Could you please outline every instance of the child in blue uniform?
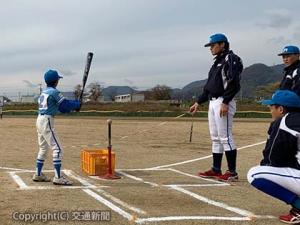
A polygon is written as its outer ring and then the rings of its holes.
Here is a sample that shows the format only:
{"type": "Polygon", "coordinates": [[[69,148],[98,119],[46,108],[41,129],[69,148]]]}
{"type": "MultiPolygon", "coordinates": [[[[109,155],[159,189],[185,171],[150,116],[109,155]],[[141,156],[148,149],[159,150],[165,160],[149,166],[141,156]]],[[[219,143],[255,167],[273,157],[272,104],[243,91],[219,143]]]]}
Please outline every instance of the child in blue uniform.
{"type": "Polygon", "coordinates": [[[74,110],[79,109],[81,104],[80,101],[76,100],[71,101],[64,98],[63,96],[56,88],[61,77],[56,70],[50,70],[45,73],[44,78],[47,85],[47,88],[43,90],[40,96],[38,101],[39,105],[39,114],[36,123],[37,130],[38,136],[39,150],[36,163],[36,172],[33,176],[33,181],[40,182],[48,182],[51,180],[43,174],[42,171],[43,166],[48,150],[52,148],[53,156],[53,162],[55,175],[53,179],[53,184],[60,185],[72,185],[72,182],[65,177],[61,175],[61,169],[62,149],[55,131],[54,124],[54,116],[59,112],[64,113],[68,113],[74,110]]]}

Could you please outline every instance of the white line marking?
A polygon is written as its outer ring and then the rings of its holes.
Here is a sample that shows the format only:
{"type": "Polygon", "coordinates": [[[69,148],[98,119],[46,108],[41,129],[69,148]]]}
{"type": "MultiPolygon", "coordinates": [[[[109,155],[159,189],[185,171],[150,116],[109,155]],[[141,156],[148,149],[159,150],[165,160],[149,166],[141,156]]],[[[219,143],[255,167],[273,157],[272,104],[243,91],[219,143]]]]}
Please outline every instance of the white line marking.
{"type": "Polygon", "coordinates": [[[103,195],[104,196],[108,198],[118,204],[124,207],[125,208],[129,209],[135,212],[140,214],[144,214],[145,216],[146,212],[138,208],[131,206],[128,204],[117,198],[106,192],[101,189],[96,189],[96,191],[97,191],[103,195]]]}
{"type": "Polygon", "coordinates": [[[168,122],[163,122],[157,125],[158,126],[162,126],[166,124],[168,122]]]}
{"type": "MultiPolygon", "coordinates": [[[[29,186],[25,188],[20,188],[20,190],[50,190],[59,189],[57,188],[62,189],[81,189],[96,188],[93,186],[63,186],[53,185],[51,186],[29,186]]],[[[98,186],[102,188],[106,186],[98,186]]],[[[50,181],[49,183],[51,183],[50,181]]]]}
{"type": "Polygon", "coordinates": [[[184,175],[190,177],[203,180],[210,182],[216,183],[219,184],[225,184],[222,186],[230,186],[230,184],[218,181],[218,180],[204,178],[194,175],[183,172],[172,168],[168,168],[169,171],[172,171],[176,173],[184,175]]]}
{"type": "MultiPolygon", "coordinates": [[[[179,165],[185,164],[193,162],[202,160],[207,159],[212,157],[212,155],[208,155],[203,157],[193,159],[180,162],[170,164],[148,168],[146,169],[155,169],[166,168],[179,165]]],[[[263,142],[260,142],[253,144],[241,147],[236,150],[241,150],[247,148],[248,148],[259,145],[266,143],[266,141],[261,141],[263,142]]]]}
{"type": "Polygon", "coordinates": [[[219,207],[230,211],[238,214],[242,216],[253,217],[255,214],[249,211],[237,208],[238,207],[232,207],[224,203],[218,202],[199,195],[185,189],[181,187],[175,186],[170,186],[170,188],[171,188],[178,191],[188,195],[203,202],[219,207]]]}
{"type": "Polygon", "coordinates": [[[191,220],[215,220],[234,221],[249,221],[252,219],[248,217],[226,217],[208,216],[170,216],[168,217],[156,217],[144,218],[140,218],[135,221],[136,223],[141,224],[151,222],[174,221],[191,220]]]}
{"type": "Polygon", "coordinates": [[[134,219],[134,217],[130,214],[120,208],[109,201],[105,199],[93,191],[89,189],[85,189],[81,190],[83,191],[92,197],[96,200],[107,206],[107,207],[111,209],[130,221],[134,219]]]}
{"type": "MultiPolygon", "coordinates": [[[[64,173],[68,176],[79,181],[80,183],[86,187],[91,187],[89,188],[95,189],[109,199],[126,208],[138,213],[142,214],[146,214],[147,213],[138,208],[131,206],[130,205],[115,197],[101,189],[96,187],[96,186],[91,184],[85,179],[74,173],[73,171],[69,170],[65,170],[64,173]]],[[[97,195],[96,193],[93,194],[97,195]]],[[[101,196],[98,197],[102,198],[101,196]]],[[[83,191],[85,190],[83,189],[82,189],[83,191]]]]}
{"type": "Polygon", "coordinates": [[[26,185],[26,183],[14,172],[9,172],[9,174],[16,183],[18,184],[20,189],[28,189],[28,185],[26,185]]]}
{"type": "Polygon", "coordinates": [[[151,185],[153,187],[158,187],[159,185],[155,183],[151,182],[144,181],[143,179],[132,175],[126,173],[121,171],[117,172],[122,175],[137,181],[147,184],[151,185]]]}
{"type": "Polygon", "coordinates": [[[169,187],[175,186],[180,187],[207,187],[222,186],[227,186],[230,184],[224,183],[220,184],[176,184],[168,185],[164,185],[162,186],[169,187]]]}
{"type": "Polygon", "coordinates": [[[184,113],[174,118],[175,119],[181,118],[182,117],[188,113],[184,113]]]}
{"type": "Polygon", "coordinates": [[[83,186],[89,186],[93,188],[96,188],[96,186],[91,184],[85,179],[80,177],[70,170],[65,170],[64,173],[68,176],[79,181],[83,186]]]}
{"type": "Polygon", "coordinates": [[[6,170],[17,171],[25,172],[29,172],[31,170],[23,169],[14,168],[4,167],[0,167],[0,169],[6,170]]]}

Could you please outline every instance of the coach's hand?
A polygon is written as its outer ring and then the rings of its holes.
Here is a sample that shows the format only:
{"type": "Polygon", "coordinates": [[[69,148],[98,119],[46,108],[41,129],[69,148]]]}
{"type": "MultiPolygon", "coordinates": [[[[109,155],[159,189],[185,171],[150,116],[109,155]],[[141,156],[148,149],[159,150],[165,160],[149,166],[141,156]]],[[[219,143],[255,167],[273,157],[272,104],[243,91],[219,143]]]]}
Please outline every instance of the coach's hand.
{"type": "Polygon", "coordinates": [[[229,108],[230,107],[226,104],[222,103],[220,111],[220,117],[226,116],[228,112],[229,108]]]}
{"type": "Polygon", "coordinates": [[[192,114],[196,113],[199,105],[197,102],[193,104],[190,108],[190,113],[192,114]]]}

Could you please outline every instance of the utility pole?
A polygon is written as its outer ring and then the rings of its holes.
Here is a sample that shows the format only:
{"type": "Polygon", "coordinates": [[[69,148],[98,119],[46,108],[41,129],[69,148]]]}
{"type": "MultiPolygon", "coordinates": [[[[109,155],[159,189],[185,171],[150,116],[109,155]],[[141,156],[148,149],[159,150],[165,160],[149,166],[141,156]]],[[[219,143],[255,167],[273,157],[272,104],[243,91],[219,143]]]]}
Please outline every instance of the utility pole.
{"type": "Polygon", "coordinates": [[[41,96],[42,90],[42,84],[41,83],[37,85],[39,85],[39,93],[41,96]]]}

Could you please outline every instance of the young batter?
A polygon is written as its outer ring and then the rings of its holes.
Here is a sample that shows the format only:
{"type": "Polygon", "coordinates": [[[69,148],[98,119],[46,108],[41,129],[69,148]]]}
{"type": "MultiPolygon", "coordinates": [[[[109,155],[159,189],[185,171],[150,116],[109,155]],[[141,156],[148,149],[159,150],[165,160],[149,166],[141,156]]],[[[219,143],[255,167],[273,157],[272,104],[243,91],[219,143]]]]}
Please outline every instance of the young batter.
{"type": "Polygon", "coordinates": [[[273,95],[272,99],[263,101],[263,104],[270,105],[270,111],[274,120],[271,124],[268,133],[269,136],[263,153],[263,159],[258,167],[256,166],[250,169],[247,176],[250,184],[259,190],[288,204],[292,206],[289,214],[280,216],[279,219],[283,222],[291,224],[296,224],[300,223],[300,139],[300,100],[296,93],[288,90],[279,90],[273,95]]]}
{"type": "Polygon", "coordinates": [[[64,98],[62,94],[56,89],[60,78],[63,78],[54,70],[50,70],[45,73],[44,78],[47,85],[47,88],[43,90],[40,96],[38,101],[39,105],[39,114],[36,123],[37,130],[38,136],[39,150],[36,163],[36,172],[33,176],[33,181],[40,182],[48,182],[51,180],[43,174],[42,170],[47,153],[50,148],[53,152],[53,163],[54,167],[55,175],[53,179],[53,184],[60,185],[72,185],[72,182],[70,181],[61,174],[61,169],[62,149],[56,134],[54,126],[54,117],[59,111],[63,113],[68,113],[74,110],[79,109],[81,104],[80,101],[76,100],[71,101],[64,98]]]}

